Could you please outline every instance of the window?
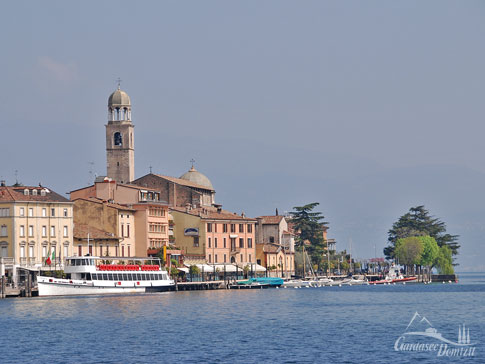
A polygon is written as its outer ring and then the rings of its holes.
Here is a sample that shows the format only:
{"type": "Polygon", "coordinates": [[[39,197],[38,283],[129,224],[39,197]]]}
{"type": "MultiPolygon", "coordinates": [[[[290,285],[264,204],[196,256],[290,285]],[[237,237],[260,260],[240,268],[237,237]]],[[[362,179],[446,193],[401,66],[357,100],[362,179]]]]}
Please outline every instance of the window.
{"type": "Polygon", "coordinates": [[[64,226],[63,229],[63,234],[64,232],[63,236],[65,237],[68,237],[68,226],[64,226]]]}
{"type": "Polygon", "coordinates": [[[21,237],[25,237],[25,227],[26,226],[22,225],[20,227],[20,235],[21,237]]]}
{"type": "Polygon", "coordinates": [[[19,215],[22,217],[25,216],[25,210],[22,206],[19,211],[19,215]]]}
{"type": "Polygon", "coordinates": [[[217,263],[218,262],[218,258],[216,253],[215,255],[214,262],[217,263]]]}
{"type": "Polygon", "coordinates": [[[223,241],[223,247],[226,248],[226,239],[224,236],[223,241]]]}
{"type": "Polygon", "coordinates": [[[39,192],[35,189],[32,190],[32,195],[36,196],[38,193],[39,192]]]}
{"type": "Polygon", "coordinates": [[[210,253],[208,257],[209,259],[209,263],[211,263],[211,257],[210,253]]]}
{"type": "Polygon", "coordinates": [[[29,245],[29,250],[28,248],[29,253],[29,257],[32,258],[36,257],[34,255],[34,247],[33,245],[29,245]]]}
{"type": "Polygon", "coordinates": [[[231,224],[231,233],[235,233],[236,228],[235,230],[235,224],[231,224]]]}
{"type": "Polygon", "coordinates": [[[121,237],[124,237],[124,224],[121,224],[121,237]]]}
{"type": "Polygon", "coordinates": [[[46,209],[47,208],[42,208],[42,217],[46,217],[47,216],[46,209]]]}
{"type": "Polygon", "coordinates": [[[207,232],[212,232],[212,224],[211,223],[207,223],[207,232]]]}
{"type": "Polygon", "coordinates": [[[123,258],[125,255],[124,256],[125,252],[125,247],[126,246],[122,245],[122,250],[121,248],[122,256],[123,258]]]}
{"type": "Polygon", "coordinates": [[[82,256],[82,246],[80,245],[78,245],[78,256],[82,256]]]}
{"type": "Polygon", "coordinates": [[[55,226],[51,226],[51,231],[50,233],[51,237],[55,237],[56,236],[55,231],[55,226]]]}
{"type": "Polygon", "coordinates": [[[252,238],[248,238],[247,240],[248,244],[248,248],[252,248],[252,238]]]}
{"type": "Polygon", "coordinates": [[[6,225],[2,225],[0,228],[0,236],[4,237],[8,236],[7,231],[7,227],[6,225]]]}
{"type": "Polygon", "coordinates": [[[217,232],[217,228],[218,224],[216,223],[214,223],[214,232],[217,232]]]}
{"type": "Polygon", "coordinates": [[[47,226],[42,226],[42,237],[47,237],[47,226]]]}
{"type": "Polygon", "coordinates": [[[47,247],[48,246],[44,245],[42,247],[42,257],[45,258],[47,257],[47,247]]]}
{"type": "Polygon", "coordinates": [[[252,233],[252,224],[247,224],[247,231],[248,233],[252,233]]]}
{"type": "Polygon", "coordinates": [[[65,208],[63,210],[63,215],[64,217],[68,217],[68,210],[69,209],[65,208]]]}
{"type": "Polygon", "coordinates": [[[131,256],[130,253],[130,246],[129,244],[127,248],[128,250],[128,257],[131,256]]]}
{"type": "Polygon", "coordinates": [[[0,217],[5,217],[9,216],[9,208],[0,208],[0,217]]]}
{"type": "Polygon", "coordinates": [[[239,246],[240,248],[244,248],[244,240],[243,238],[239,238],[239,246]]]}
{"type": "Polygon", "coordinates": [[[64,253],[63,251],[64,257],[68,257],[69,253],[68,255],[68,245],[64,245],[64,253]]]}
{"type": "Polygon", "coordinates": [[[243,254],[240,254],[240,262],[243,262],[243,254]]]}
{"type": "Polygon", "coordinates": [[[217,236],[215,239],[214,237],[214,247],[217,248],[218,248],[217,240],[217,236]]]}
{"type": "Polygon", "coordinates": [[[34,229],[33,225],[29,225],[28,230],[29,237],[33,237],[34,235],[34,229]]]}
{"type": "Polygon", "coordinates": [[[55,217],[55,208],[51,208],[51,216],[54,217],[55,217]]]}
{"type": "Polygon", "coordinates": [[[126,237],[130,237],[130,226],[131,225],[127,224],[127,233],[126,237]]]}
{"type": "Polygon", "coordinates": [[[229,239],[231,240],[231,250],[235,250],[236,248],[236,239],[234,238],[229,239]]]}
{"type": "Polygon", "coordinates": [[[244,224],[239,224],[239,233],[243,233],[244,231],[244,224]]]}
{"type": "Polygon", "coordinates": [[[28,211],[28,215],[29,217],[33,217],[33,208],[29,208],[28,211]]]}
{"type": "Polygon", "coordinates": [[[193,239],[193,246],[195,247],[199,247],[199,237],[194,236],[193,239]]]}
{"type": "Polygon", "coordinates": [[[211,248],[211,237],[208,237],[208,248],[211,248]]]}
{"type": "Polygon", "coordinates": [[[276,242],[275,241],[275,240],[274,236],[270,236],[269,238],[269,242],[272,243],[276,242]]]}
{"type": "Polygon", "coordinates": [[[224,263],[226,263],[226,254],[224,254],[224,263]]]}
{"type": "Polygon", "coordinates": [[[122,146],[122,134],[120,132],[116,132],[115,134],[114,132],[114,145],[117,146],[122,146]]]}
{"type": "Polygon", "coordinates": [[[226,233],[228,232],[228,225],[227,224],[223,224],[223,232],[226,233]]]}
{"type": "Polygon", "coordinates": [[[25,245],[22,245],[20,248],[20,256],[21,258],[25,258],[25,245]]]}
{"type": "Polygon", "coordinates": [[[7,257],[8,255],[8,250],[7,246],[3,245],[2,247],[1,245],[0,253],[0,257],[7,257]]]}

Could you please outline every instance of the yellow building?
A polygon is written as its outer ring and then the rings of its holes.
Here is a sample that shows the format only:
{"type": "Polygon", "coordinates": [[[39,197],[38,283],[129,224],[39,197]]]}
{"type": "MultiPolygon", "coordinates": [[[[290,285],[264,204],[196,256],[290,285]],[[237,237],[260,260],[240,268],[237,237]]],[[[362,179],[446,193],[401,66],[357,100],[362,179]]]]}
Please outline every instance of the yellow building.
{"type": "Polygon", "coordinates": [[[266,268],[269,276],[274,277],[289,278],[295,274],[295,269],[294,258],[295,254],[286,247],[282,245],[274,243],[267,243],[259,244],[256,244],[256,251],[257,263],[266,268]]]}
{"type": "Polygon", "coordinates": [[[64,258],[72,254],[73,250],[73,212],[72,203],[67,199],[47,188],[43,187],[17,186],[7,186],[2,182],[0,186],[0,256],[8,273],[15,277],[17,273],[17,268],[23,268],[31,270],[40,270],[53,267],[62,267],[64,258]],[[46,266],[46,259],[48,255],[56,257],[50,266],[46,266]]]}
{"type": "Polygon", "coordinates": [[[90,198],[81,198],[74,200],[74,255],[81,256],[88,254],[92,256],[113,256],[130,257],[135,256],[135,214],[136,210],[127,206],[108,202],[97,198],[92,197],[90,198]]]}

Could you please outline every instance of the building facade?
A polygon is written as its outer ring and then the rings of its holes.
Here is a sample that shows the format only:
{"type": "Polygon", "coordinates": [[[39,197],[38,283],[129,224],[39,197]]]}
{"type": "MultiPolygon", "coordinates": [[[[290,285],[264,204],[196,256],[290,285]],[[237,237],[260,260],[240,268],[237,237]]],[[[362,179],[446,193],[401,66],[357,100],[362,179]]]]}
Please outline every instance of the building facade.
{"type": "Polygon", "coordinates": [[[45,187],[17,186],[7,186],[2,182],[0,189],[0,257],[8,259],[9,264],[5,267],[15,277],[17,268],[26,268],[32,270],[40,270],[53,267],[62,267],[64,258],[71,255],[73,251],[73,204],[67,199],[45,187]],[[52,258],[51,265],[45,264],[48,256],[52,258]]]}
{"type": "Polygon", "coordinates": [[[256,263],[255,225],[257,220],[214,207],[193,208],[188,205],[186,208],[174,207],[170,209],[174,220],[174,234],[176,246],[184,251],[186,259],[190,259],[191,256],[204,257],[207,264],[229,263],[236,264],[242,268],[247,265],[256,263]]]}
{"type": "MultiPolygon", "coordinates": [[[[133,210],[132,221],[123,222],[120,216],[120,223],[125,226],[123,233],[119,237],[127,238],[128,229],[131,229],[134,225],[134,232],[129,232],[134,248],[135,255],[139,257],[147,257],[149,248],[159,248],[169,244],[168,205],[160,200],[160,192],[156,190],[138,186],[118,183],[110,178],[97,178],[94,185],[79,189],[71,192],[71,200],[95,198],[108,202],[110,204],[122,205],[128,210],[133,210]],[[130,224],[130,228],[126,224],[130,224]]],[[[122,241],[118,252],[122,252],[123,245],[122,241]]],[[[125,220],[127,215],[125,212],[124,216],[125,220]]]]}
{"type": "Polygon", "coordinates": [[[74,255],[81,256],[85,255],[130,257],[135,255],[135,214],[136,210],[127,206],[108,202],[97,198],[92,197],[87,199],[81,198],[74,200],[74,255]]]}

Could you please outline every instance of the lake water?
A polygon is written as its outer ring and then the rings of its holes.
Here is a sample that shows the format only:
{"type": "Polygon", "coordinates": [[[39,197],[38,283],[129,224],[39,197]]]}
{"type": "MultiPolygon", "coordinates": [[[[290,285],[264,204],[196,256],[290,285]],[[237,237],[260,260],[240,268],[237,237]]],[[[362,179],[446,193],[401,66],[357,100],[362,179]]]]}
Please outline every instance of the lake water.
{"type": "MultiPolygon", "coordinates": [[[[0,363],[153,363],[168,362],[239,363],[382,363],[419,361],[423,363],[447,362],[485,363],[485,274],[460,274],[460,283],[452,284],[332,287],[319,288],[175,292],[157,294],[114,296],[0,299],[0,363]],[[395,351],[395,343],[405,330],[416,311],[427,318],[436,330],[449,340],[457,341],[459,325],[467,325],[475,351],[473,357],[445,357],[431,351],[395,351]]],[[[443,343],[435,338],[420,338],[421,343],[443,343]]]]}

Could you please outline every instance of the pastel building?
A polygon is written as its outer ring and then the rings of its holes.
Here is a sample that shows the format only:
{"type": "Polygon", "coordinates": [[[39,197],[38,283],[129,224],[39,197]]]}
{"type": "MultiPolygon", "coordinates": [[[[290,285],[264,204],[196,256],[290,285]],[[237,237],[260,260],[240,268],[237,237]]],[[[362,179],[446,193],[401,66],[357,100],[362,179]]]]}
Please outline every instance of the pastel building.
{"type": "Polygon", "coordinates": [[[285,217],[280,215],[272,215],[270,216],[261,216],[257,217],[256,233],[257,251],[257,262],[268,270],[268,275],[288,278],[295,274],[295,236],[285,217]]]}
{"type": "MultiPolygon", "coordinates": [[[[130,238],[134,239],[130,248],[130,257],[133,245],[136,257],[144,257],[148,255],[148,250],[161,247],[169,244],[168,205],[160,200],[160,193],[156,190],[138,186],[125,184],[120,184],[110,178],[104,177],[96,178],[94,185],[79,189],[71,192],[71,200],[93,198],[93,197],[114,204],[123,205],[133,212],[134,221],[125,221],[124,235],[128,234],[128,224],[130,224],[130,238]]],[[[122,252],[123,243],[117,253],[122,252]]]]}
{"type": "Polygon", "coordinates": [[[233,263],[242,268],[249,264],[256,264],[255,228],[256,220],[245,216],[244,214],[240,215],[224,210],[219,207],[206,207],[194,208],[187,206],[186,208],[172,207],[171,212],[174,222],[173,234],[176,246],[184,251],[186,262],[193,258],[203,258],[209,264],[233,263]]]}
{"type": "Polygon", "coordinates": [[[88,254],[92,256],[115,256],[128,257],[135,256],[135,214],[136,210],[125,205],[121,205],[92,197],[90,198],[81,198],[74,200],[74,255],[83,256],[88,254]]]}
{"type": "Polygon", "coordinates": [[[32,270],[40,270],[52,267],[46,265],[46,259],[48,255],[55,258],[51,266],[62,267],[64,258],[72,254],[73,248],[73,204],[67,199],[48,188],[40,186],[6,186],[4,182],[0,183],[0,256],[3,262],[3,268],[13,276],[17,276],[17,267],[32,270]]]}

